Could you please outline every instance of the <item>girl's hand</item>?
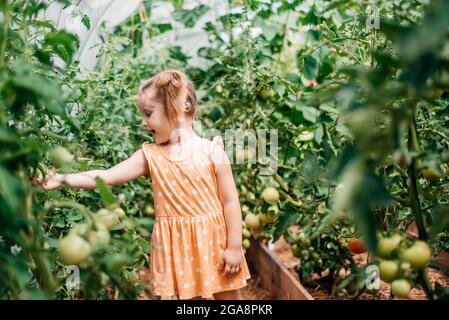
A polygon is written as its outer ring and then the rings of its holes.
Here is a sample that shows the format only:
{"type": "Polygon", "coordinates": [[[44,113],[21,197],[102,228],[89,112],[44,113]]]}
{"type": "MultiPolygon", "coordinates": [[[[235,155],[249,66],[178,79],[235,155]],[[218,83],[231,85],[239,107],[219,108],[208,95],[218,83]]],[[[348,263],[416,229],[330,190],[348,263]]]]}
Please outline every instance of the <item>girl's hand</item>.
{"type": "Polygon", "coordinates": [[[38,177],[33,177],[32,182],[33,180],[33,183],[41,185],[44,189],[49,190],[57,189],[63,187],[64,175],[59,174],[52,171],[51,171],[47,173],[47,179],[43,184],[38,177]]]}
{"type": "Polygon", "coordinates": [[[239,272],[241,267],[242,258],[242,254],[241,250],[237,249],[233,249],[227,248],[226,249],[223,253],[223,255],[219,265],[218,269],[221,270],[225,267],[225,275],[230,275],[239,272]]]}

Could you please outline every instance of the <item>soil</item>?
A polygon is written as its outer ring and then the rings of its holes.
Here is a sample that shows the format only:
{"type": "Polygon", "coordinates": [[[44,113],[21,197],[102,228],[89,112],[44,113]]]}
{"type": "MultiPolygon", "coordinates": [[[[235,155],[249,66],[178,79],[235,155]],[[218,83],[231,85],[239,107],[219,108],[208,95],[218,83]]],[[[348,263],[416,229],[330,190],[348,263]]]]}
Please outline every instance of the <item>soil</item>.
{"type": "MultiPolygon", "coordinates": [[[[263,289],[260,285],[260,278],[256,274],[252,273],[251,275],[252,277],[248,281],[248,285],[241,289],[242,296],[244,300],[272,300],[275,298],[267,290],[263,289]]],[[[148,281],[149,270],[142,270],[140,274],[141,279],[143,282],[148,281]]],[[[149,295],[143,294],[138,300],[146,300],[153,299],[149,295]]]]}
{"type": "Polygon", "coordinates": [[[262,288],[259,283],[260,282],[260,278],[256,275],[252,274],[252,278],[248,281],[248,286],[242,289],[242,293],[243,299],[248,300],[274,300],[274,298],[270,293],[270,292],[262,288]]]}

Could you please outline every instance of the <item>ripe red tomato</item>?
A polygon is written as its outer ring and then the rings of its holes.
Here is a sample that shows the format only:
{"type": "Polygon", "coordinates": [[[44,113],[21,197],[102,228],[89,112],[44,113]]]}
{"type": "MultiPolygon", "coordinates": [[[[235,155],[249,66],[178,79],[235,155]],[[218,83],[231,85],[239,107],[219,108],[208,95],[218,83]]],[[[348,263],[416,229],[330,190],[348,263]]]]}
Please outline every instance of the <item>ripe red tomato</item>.
{"type": "Polygon", "coordinates": [[[353,238],[355,239],[350,239],[348,243],[348,248],[352,253],[357,254],[365,253],[367,250],[364,245],[363,241],[360,239],[359,239],[353,238]]]}

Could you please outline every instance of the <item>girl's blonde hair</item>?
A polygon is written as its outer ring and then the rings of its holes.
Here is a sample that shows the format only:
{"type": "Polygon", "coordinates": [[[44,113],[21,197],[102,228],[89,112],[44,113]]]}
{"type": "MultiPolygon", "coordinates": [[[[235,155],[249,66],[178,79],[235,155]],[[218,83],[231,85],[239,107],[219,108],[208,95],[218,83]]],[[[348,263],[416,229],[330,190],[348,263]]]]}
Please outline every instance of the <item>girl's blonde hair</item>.
{"type": "Polygon", "coordinates": [[[169,121],[173,123],[183,109],[184,104],[186,107],[186,114],[194,119],[197,109],[197,99],[195,90],[191,82],[186,75],[186,74],[178,70],[170,69],[159,72],[151,78],[143,81],[138,90],[138,97],[137,101],[139,108],[143,109],[147,103],[149,89],[154,88],[155,90],[156,99],[161,103],[164,111],[169,121]]]}

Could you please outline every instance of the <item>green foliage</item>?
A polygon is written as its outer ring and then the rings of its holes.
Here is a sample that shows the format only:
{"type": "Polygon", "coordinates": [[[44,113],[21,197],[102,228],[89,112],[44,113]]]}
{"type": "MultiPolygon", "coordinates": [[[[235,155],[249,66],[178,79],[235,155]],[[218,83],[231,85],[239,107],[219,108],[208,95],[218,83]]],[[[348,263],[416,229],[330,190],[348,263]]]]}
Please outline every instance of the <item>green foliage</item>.
{"type": "MultiPolygon", "coordinates": [[[[1,5],[0,62],[0,275],[0,297],[6,299],[31,298],[135,299],[145,287],[136,280],[141,269],[149,267],[150,237],[154,219],[142,217],[145,206],[152,198],[151,185],[145,176],[128,184],[109,187],[97,179],[98,189],[88,190],[61,189],[48,192],[31,184],[29,177],[54,169],[49,152],[56,146],[63,146],[74,155],[75,162],[60,172],[105,169],[129,157],[149,136],[139,125],[141,120],[134,100],[139,82],[166,68],[178,68],[190,75],[198,92],[202,125],[219,130],[225,136],[225,129],[234,129],[234,137],[250,138],[251,129],[278,130],[277,171],[266,174],[267,165],[259,154],[257,163],[232,164],[243,211],[276,218],[265,220],[263,229],[254,237],[276,240],[283,236],[294,247],[303,264],[297,269],[302,281],[311,285],[320,284],[332,293],[356,297],[362,292],[366,273],[355,262],[347,247],[347,238],[362,237],[371,254],[376,254],[379,234],[403,233],[413,221],[418,225],[419,237],[431,243],[434,253],[449,248],[447,215],[449,142],[447,101],[449,97],[447,1],[436,0],[425,6],[421,1],[376,1],[380,19],[380,30],[366,29],[366,2],[358,1],[274,1],[230,1],[230,5],[242,8],[240,12],[230,12],[204,25],[211,45],[199,49],[198,54],[207,61],[203,68],[192,67],[188,56],[175,44],[167,44],[160,50],[148,44],[175,27],[168,23],[156,24],[145,18],[152,5],[147,3],[106,37],[100,48],[100,60],[96,69],[88,72],[80,70],[74,56],[79,44],[75,35],[57,29],[48,21],[38,19],[37,14],[47,6],[37,1],[3,1],[1,5]],[[68,291],[64,283],[66,275],[56,251],[59,241],[75,225],[89,222],[94,211],[117,206],[126,210],[126,217],[110,231],[111,243],[97,248],[82,267],[80,291],[68,291]],[[281,200],[269,205],[260,196],[266,187],[277,187],[281,200]],[[291,231],[292,225],[302,232],[301,238],[291,231]],[[63,67],[55,67],[56,58],[65,62],[63,67]],[[10,251],[16,246],[22,250],[15,254],[10,251]]],[[[202,5],[189,10],[183,8],[183,1],[173,1],[173,19],[191,29],[210,9],[202,5]]],[[[412,280],[423,287],[431,298],[446,298],[448,289],[438,285],[429,289],[424,275],[412,280]]],[[[90,27],[89,18],[82,16],[83,25],[90,27]]],[[[269,138],[265,147],[268,152],[272,146],[269,138]]]]}

